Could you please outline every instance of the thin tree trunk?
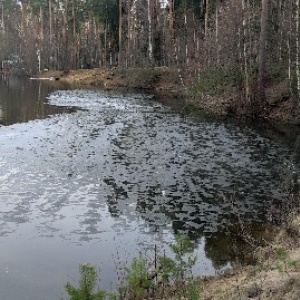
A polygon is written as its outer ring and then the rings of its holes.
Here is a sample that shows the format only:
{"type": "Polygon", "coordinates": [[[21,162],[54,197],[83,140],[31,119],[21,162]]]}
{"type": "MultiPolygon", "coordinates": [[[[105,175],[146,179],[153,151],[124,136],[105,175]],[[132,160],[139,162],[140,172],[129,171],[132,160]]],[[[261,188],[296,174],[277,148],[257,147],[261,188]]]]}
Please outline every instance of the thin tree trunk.
{"type": "Polygon", "coordinates": [[[90,47],[91,41],[91,28],[92,18],[91,16],[92,12],[88,11],[87,14],[86,26],[85,30],[86,36],[86,41],[85,58],[85,63],[84,68],[88,68],[90,65],[90,57],[91,45],[90,47]]]}
{"type": "Polygon", "coordinates": [[[174,0],[168,0],[169,12],[169,29],[171,33],[173,32],[174,28],[174,0]]]}
{"type": "Polygon", "coordinates": [[[20,2],[20,8],[21,12],[20,19],[20,28],[19,32],[20,42],[21,40],[19,47],[19,68],[21,63],[21,59],[23,56],[23,45],[24,47],[26,43],[25,32],[25,10],[26,10],[25,6],[23,2],[20,2]]]}
{"type": "Polygon", "coordinates": [[[248,24],[248,19],[247,15],[249,12],[249,8],[247,4],[247,0],[242,0],[243,21],[242,23],[243,27],[243,56],[242,54],[243,60],[243,71],[244,75],[245,99],[246,104],[249,105],[250,103],[250,96],[249,75],[249,60],[248,56],[249,48],[248,24]]]}
{"type": "Polygon", "coordinates": [[[299,66],[300,68],[299,57],[299,5],[300,7],[299,2],[300,0],[294,0],[296,1],[295,5],[296,4],[295,20],[296,28],[295,32],[296,56],[295,62],[296,66],[296,70],[297,88],[297,92],[298,100],[300,101],[299,96],[300,98],[300,73],[299,66]]]}
{"type": "Polygon", "coordinates": [[[153,12],[152,6],[151,4],[153,0],[148,0],[148,55],[151,67],[152,65],[153,67],[153,37],[152,20],[152,10],[153,12]]]}
{"type": "Polygon", "coordinates": [[[42,41],[44,38],[44,23],[43,12],[41,4],[40,5],[40,36],[42,41]]]}
{"type": "Polygon", "coordinates": [[[74,42],[76,39],[76,21],[75,6],[75,0],[72,0],[72,30],[74,42]]]}
{"type": "Polygon", "coordinates": [[[4,9],[4,5],[2,0],[1,5],[1,25],[2,29],[1,27],[3,33],[7,32],[6,31],[6,28],[4,14],[5,16],[4,9]]]}
{"type": "Polygon", "coordinates": [[[216,52],[217,66],[219,63],[219,16],[220,4],[220,0],[216,0],[216,4],[215,19],[215,36],[216,52]]]}
{"type": "Polygon", "coordinates": [[[189,57],[188,40],[188,30],[187,13],[187,0],[185,0],[184,5],[184,27],[185,33],[184,37],[185,49],[185,62],[187,68],[189,65],[189,57]]]}
{"type": "Polygon", "coordinates": [[[283,36],[284,22],[285,16],[285,12],[284,7],[285,7],[284,3],[286,3],[282,0],[279,0],[279,13],[280,31],[280,38],[279,47],[278,52],[279,50],[278,56],[280,61],[282,61],[282,52],[283,36]]]}
{"type": "Polygon", "coordinates": [[[261,25],[260,37],[259,48],[259,52],[258,73],[258,78],[257,101],[256,105],[262,107],[263,103],[265,99],[264,82],[265,72],[266,50],[267,35],[268,25],[268,16],[269,4],[269,0],[262,0],[262,4],[261,19],[260,23],[261,25]]]}
{"type": "Polygon", "coordinates": [[[174,66],[174,61],[173,57],[177,56],[176,55],[175,35],[174,30],[174,18],[175,20],[174,11],[174,1],[176,0],[168,0],[169,14],[168,18],[169,24],[168,40],[168,44],[166,50],[166,58],[167,58],[166,62],[169,67],[172,63],[174,66]],[[172,56],[171,54],[172,52],[172,56]]]}
{"type": "Polygon", "coordinates": [[[122,45],[123,29],[123,7],[122,9],[123,1],[121,0],[119,0],[119,46],[118,61],[118,65],[121,66],[123,65],[123,57],[122,53],[123,49],[122,45]]]}
{"type": "Polygon", "coordinates": [[[41,65],[42,47],[42,43],[44,35],[43,30],[43,17],[42,8],[40,4],[40,11],[39,22],[38,27],[39,25],[38,31],[38,35],[36,45],[37,43],[37,49],[38,67],[38,71],[40,74],[41,70],[41,65]]]}
{"type": "Polygon", "coordinates": [[[210,7],[210,0],[206,0],[205,9],[205,38],[209,37],[208,36],[209,23],[210,7]]]}
{"type": "Polygon", "coordinates": [[[64,3],[63,20],[63,38],[64,56],[63,67],[65,70],[68,66],[69,58],[68,39],[68,31],[67,22],[68,4],[68,0],[65,0],[64,3]]]}
{"type": "Polygon", "coordinates": [[[289,25],[287,39],[288,58],[288,70],[289,86],[291,95],[293,95],[292,82],[292,72],[291,49],[291,40],[292,22],[292,5],[291,1],[289,1],[288,14],[289,25]]]}
{"type": "Polygon", "coordinates": [[[53,54],[52,49],[52,38],[53,40],[52,34],[53,28],[52,11],[52,2],[53,1],[49,0],[49,8],[48,6],[49,14],[49,42],[48,46],[49,52],[48,65],[51,69],[52,65],[53,54]]]}
{"type": "Polygon", "coordinates": [[[96,24],[96,37],[97,49],[96,53],[97,63],[99,67],[102,67],[103,65],[102,55],[102,51],[101,34],[100,25],[97,21],[96,24]]]}
{"type": "Polygon", "coordinates": [[[127,44],[126,61],[126,67],[131,67],[131,60],[132,48],[131,50],[132,33],[132,13],[131,4],[131,0],[127,0],[127,44]]]}

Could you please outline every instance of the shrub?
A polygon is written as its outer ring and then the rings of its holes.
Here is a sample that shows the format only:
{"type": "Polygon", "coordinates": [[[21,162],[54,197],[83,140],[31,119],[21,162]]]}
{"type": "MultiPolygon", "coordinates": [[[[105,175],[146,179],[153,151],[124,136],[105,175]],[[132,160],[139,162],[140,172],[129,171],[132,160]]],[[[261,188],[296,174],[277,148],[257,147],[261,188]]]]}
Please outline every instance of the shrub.
{"type": "Polygon", "coordinates": [[[102,290],[97,290],[99,291],[93,292],[93,291],[95,287],[97,277],[97,273],[94,266],[93,266],[89,264],[81,264],[79,268],[80,269],[80,273],[79,288],[76,288],[68,282],[65,286],[65,288],[70,298],[70,300],[101,300],[105,299],[106,295],[106,292],[102,290]]]}

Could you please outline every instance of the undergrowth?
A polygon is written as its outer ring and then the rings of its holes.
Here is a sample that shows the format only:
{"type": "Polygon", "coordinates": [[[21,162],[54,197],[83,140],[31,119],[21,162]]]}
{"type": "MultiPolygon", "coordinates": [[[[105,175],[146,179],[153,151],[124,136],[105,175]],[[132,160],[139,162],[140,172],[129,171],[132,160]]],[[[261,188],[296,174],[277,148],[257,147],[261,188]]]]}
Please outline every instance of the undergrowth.
{"type": "Polygon", "coordinates": [[[125,267],[123,282],[119,287],[117,291],[113,293],[102,290],[95,290],[95,285],[99,275],[96,270],[95,266],[88,264],[81,264],[79,268],[80,274],[79,287],[77,288],[68,282],[64,287],[69,296],[69,300],[87,300],[122,299],[126,300],[163,299],[171,299],[200,300],[200,283],[193,278],[192,269],[196,262],[196,258],[194,254],[194,245],[190,239],[180,232],[175,237],[175,241],[169,246],[174,258],[168,257],[164,254],[160,255],[155,254],[155,260],[150,264],[146,256],[141,254],[133,259],[129,267],[125,267]]]}
{"type": "Polygon", "coordinates": [[[225,69],[217,69],[215,70],[210,70],[202,72],[195,82],[191,90],[192,97],[196,98],[197,97],[203,94],[208,94],[213,95],[217,94],[220,90],[226,86],[233,86],[240,87],[242,84],[243,77],[239,69],[223,70],[225,69]]]}

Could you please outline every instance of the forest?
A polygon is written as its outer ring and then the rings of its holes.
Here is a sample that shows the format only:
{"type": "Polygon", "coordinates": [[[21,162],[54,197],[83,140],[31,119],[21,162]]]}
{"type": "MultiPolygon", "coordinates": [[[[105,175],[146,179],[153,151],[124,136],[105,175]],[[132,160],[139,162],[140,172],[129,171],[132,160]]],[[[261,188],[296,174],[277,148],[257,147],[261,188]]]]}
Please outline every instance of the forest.
{"type": "Polygon", "coordinates": [[[0,60],[9,61],[21,69],[30,70],[33,74],[45,69],[67,70],[72,69],[109,67],[136,68],[147,68],[164,67],[176,69],[197,79],[206,78],[197,85],[204,90],[212,85],[210,78],[219,83],[237,87],[242,97],[243,106],[264,107],[265,89],[272,82],[284,84],[289,92],[289,97],[298,100],[300,92],[299,29],[299,0],[21,0],[1,0],[1,27],[0,60]]]}

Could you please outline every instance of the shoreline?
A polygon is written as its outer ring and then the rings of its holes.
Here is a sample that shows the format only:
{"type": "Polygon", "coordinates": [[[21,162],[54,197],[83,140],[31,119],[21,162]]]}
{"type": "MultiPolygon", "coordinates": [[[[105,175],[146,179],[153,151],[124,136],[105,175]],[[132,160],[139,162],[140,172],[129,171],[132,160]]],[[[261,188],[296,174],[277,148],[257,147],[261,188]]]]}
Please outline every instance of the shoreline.
{"type": "MultiPolygon", "coordinates": [[[[227,116],[239,118],[253,118],[251,104],[242,103],[240,92],[234,87],[223,88],[215,95],[202,95],[192,96],[192,91],[195,78],[191,74],[187,75],[182,78],[178,70],[163,67],[143,69],[145,68],[102,68],[90,69],[68,70],[63,71],[55,70],[43,71],[37,78],[45,78],[59,80],[71,84],[97,87],[105,90],[109,90],[122,88],[152,91],[158,95],[167,96],[178,99],[182,97],[186,98],[186,104],[182,103],[183,107],[187,105],[199,109],[206,111],[209,113],[221,116],[227,116]]],[[[266,88],[266,103],[264,107],[255,118],[261,119],[268,122],[276,128],[278,128],[282,125],[300,126],[300,105],[288,96],[288,86],[283,82],[266,88]]]]}

